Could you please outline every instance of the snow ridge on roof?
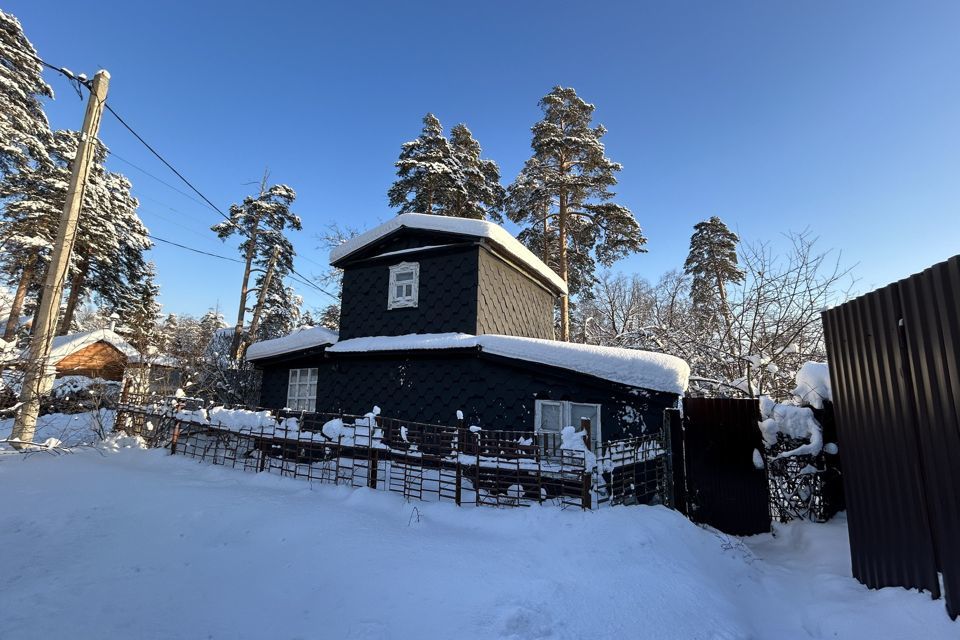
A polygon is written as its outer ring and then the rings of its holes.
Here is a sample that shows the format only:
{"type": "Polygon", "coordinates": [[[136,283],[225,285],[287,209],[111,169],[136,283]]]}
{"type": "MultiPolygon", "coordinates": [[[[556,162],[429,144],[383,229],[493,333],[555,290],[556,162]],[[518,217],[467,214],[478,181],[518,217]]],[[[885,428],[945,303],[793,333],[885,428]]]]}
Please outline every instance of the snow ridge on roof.
{"type": "Polygon", "coordinates": [[[555,272],[501,226],[484,220],[415,213],[404,213],[396,216],[386,222],[355,237],[348,240],[331,251],[329,258],[331,264],[335,263],[369,244],[374,242],[400,228],[409,228],[460,234],[487,238],[503,249],[513,258],[530,268],[563,293],[567,294],[567,285],[555,272]]]}
{"type": "Polygon", "coordinates": [[[686,362],[675,356],[631,349],[578,344],[559,341],[489,334],[477,336],[459,333],[415,334],[356,338],[338,342],[327,350],[332,353],[344,353],[443,349],[479,347],[485,353],[567,369],[630,386],[678,394],[684,393],[687,387],[690,370],[686,362]]]}
{"type": "MultiPolygon", "coordinates": [[[[98,329],[89,331],[70,334],[53,338],[51,345],[50,362],[56,362],[86,347],[101,341],[106,342],[114,347],[129,358],[137,357],[138,353],[132,346],[116,333],[108,329],[98,329]]],[[[25,349],[20,355],[25,361],[29,356],[29,350],[25,349]]]]}
{"type": "Polygon", "coordinates": [[[279,338],[256,342],[248,347],[245,357],[248,361],[256,360],[323,345],[336,343],[338,339],[338,333],[321,326],[314,327],[302,326],[290,334],[279,338]]]}

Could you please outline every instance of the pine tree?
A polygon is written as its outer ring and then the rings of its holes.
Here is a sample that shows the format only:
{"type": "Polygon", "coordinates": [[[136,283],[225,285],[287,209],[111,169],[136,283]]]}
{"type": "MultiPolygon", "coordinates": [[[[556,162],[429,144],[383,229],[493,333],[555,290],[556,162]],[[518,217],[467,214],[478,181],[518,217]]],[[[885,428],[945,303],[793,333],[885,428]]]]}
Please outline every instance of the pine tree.
{"type": "Polygon", "coordinates": [[[280,282],[293,267],[294,250],[286,235],[288,229],[299,231],[302,227],[301,220],[290,208],[296,197],[294,190],[287,185],[279,184],[266,188],[268,175],[264,175],[259,195],[246,197],[241,204],[232,204],[229,219],[210,227],[223,241],[239,232],[244,237],[239,248],[245,264],[241,287],[240,300],[231,353],[232,358],[236,359],[241,343],[250,290],[250,279],[254,266],[264,266],[273,254],[274,246],[281,246],[281,254],[278,264],[282,263],[287,270],[275,279],[280,282]]]}
{"type": "Polygon", "coordinates": [[[331,304],[324,308],[320,316],[318,323],[319,325],[334,331],[339,331],[340,327],[340,320],[341,308],[339,304],[331,304]]]}
{"type": "Polygon", "coordinates": [[[451,128],[450,145],[455,176],[461,184],[449,194],[449,205],[445,211],[445,215],[479,219],[491,219],[498,222],[502,221],[501,213],[506,195],[505,191],[500,182],[500,173],[498,165],[493,161],[480,158],[481,147],[465,124],[459,124],[451,128]]]}
{"type": "Polygon", "coordinates": [[[701,312],[702,318],[708,322],[719,317],[725,321],[727,337],[730,331],[730,315],[726,288],[728,284],[742,282],[745,274],[738,264],[737,252],[738,236],[730,230],[719,217],[713,216],[707,221],[697,223],[691,236],[689,253],[684,265],[684,272],[692,276],[691,299],[695,308],[701,312]]]}
{"type": "MultiPolygon", "coordinates": [[[[94,160],[84,194],[75,245],[67,278],[68,298],[58,333],[62,335],[69,331],[78,304],[92,293],[99,294],[111,307],[118,307],[130,284],[141,280],[145,267],[143,252],[151,247],[148,232],[137,214],[138,201],[131,195],[131,184],[124,176],[104,170],[103,164],[108,154],[107,148],[99,142],[94,153],[94,160]]],[[[5,250],[0,260],[0,271],[9,283],[16,283],[16,292],[4,335],[12,335],[29,294],[38,292],[51,251],[70,178],[70,165],[76,155],[79,133],[72,131],[56,131],[49,149],[49,164],[36,166],[7,176],[0,185],[0,198],[5,198],[5,218],[2,235],[5,250]]]]}
{"type": "Polygon", "coordinates": [[[430,112],[423,119],[424,126],[418,138],[403,145],[399,159],[396,164],[398,178],[388,191],[390,207],[399,207],[399,213],[422,213],[501,221],[505,191],[501,185],[499,168],[494,161],[481,158],[481,147],[465,124],[454,125],[449,141],[444,134],[440,121],[430,112]]]}
{"type": "MultiPolygon", "coordinates": [[[[508,202],[508,216],[515,222],[526,225],[520,237],[532,250],[539,251],[567,283],[572,295],[584,295],[594,281],[597,263],[607,266],[630,253],[644,251],[645,238],[630,209],[610,201],[616,194],[610,189],[617,184],[616,174],[623,167],[606,157],[601,139],[607,130],[601,125],[592,128],[591,121],[595,107],[582,100],[574,89],[557,86],[539,102],[545,117],[532,127],[532,157],[511,187],[508,202]]],[[[564,297],[560,307],[560,338],[569,341],[569,297],[564,297]]]]}
{"type": "MultiPolygon", "coordinates": [[[[459,187],[450,144],[444,135],[441,123],[431,112],[423,117],[423,128],[419,137],[403,144],[399,158],[396,163],[398,180],[388,190],[389,206],[399,208],[399,213],[427,213],[444,215],[450,205],[450,194],[459,187]]],[[[464,191],[462,197],[468,197],[464,191]]]]}
{"type": "Polygon", "coordinates": [[[158,324],[161,308],[157,300],[159,293],[159,287],[155,281],[155,265],[151,262],[145,265],[143,276],[139,281],[131,283],[129,291],[122,304],[117,310],[123,324],[126,328],[125,336],[129,343],[141,354],[148,354],[151,348],[160,346],[162,332],[158,324]]]}
{"type": "Polygon", "coordinates": [[[43,67],[36,57],[36,50],[24,34],[21,24],[16,17],[0,10],[0,115],[0,176],[23,170],[35,165],[43,165],[48,163],[46,148],[50,142],[51,134],[48,122],[43,110],[41,98],[53,98],[53,91],[41,77],[43,67]]]}

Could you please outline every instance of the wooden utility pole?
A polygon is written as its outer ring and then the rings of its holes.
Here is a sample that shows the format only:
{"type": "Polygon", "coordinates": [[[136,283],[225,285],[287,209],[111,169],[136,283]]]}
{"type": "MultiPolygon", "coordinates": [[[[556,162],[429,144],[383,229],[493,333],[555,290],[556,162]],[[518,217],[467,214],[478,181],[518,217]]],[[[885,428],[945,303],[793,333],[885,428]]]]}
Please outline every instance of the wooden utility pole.
{"type": "Polygon", "coordinates": [[[279,255],[280,245],[275,245],[264,279],[261,284],[257,303],[254,309],[248,335],[248,340],[243,343],[240,348],[234,356],[235,358],[244,356],[248,342],[254,340],[269,289],[272,280],[279,255]]]}
{"type": "MultiPolygon", "coordinates": [[[[75,239],[84,192],[96,149],[97,137],[108,90],[110,74],[101,69],[93,78],[85,114],[79,147],[73,162],[70,182],[56,240],[46,276],[40,306],[36,314],[20,399],[22,406],[17,414],[11,438],[26,444],[33,441],[41,396],[50,391],[55,373],[48,362],[52,340],[57,322],[64,284],[75,239]]],[[[13,445],[19,448],[24,445],[13,445]]]]}

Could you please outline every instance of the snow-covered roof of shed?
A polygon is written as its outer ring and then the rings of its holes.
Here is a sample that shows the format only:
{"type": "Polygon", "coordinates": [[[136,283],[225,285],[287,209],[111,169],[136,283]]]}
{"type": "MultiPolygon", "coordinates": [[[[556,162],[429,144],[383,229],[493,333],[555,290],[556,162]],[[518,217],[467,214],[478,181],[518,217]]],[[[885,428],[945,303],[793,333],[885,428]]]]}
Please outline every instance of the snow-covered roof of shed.
{"type": "Polygon", "coordinates": [[[284,354],[319,346],[337,343],[338,333],[324,327],[316,327],[304,326],[283,337],[257,342],[249,346],[245,356],[246,360],[251,361],[284,354]]]}
{"type": "MultiPolygon", "coordinates": [[[[121,352],[128,358],[135,358],[139,355],[136,350],[118,334],[108,329],[98,329],[89,331],[70,334],[53,338],[49,358],[51,362],[57,362],[70,355],[82,349],[102,341],[111,345],[121,352]]],[[[25,361],[29,356],[29,352],[26,348],[20,355],[25,361]]]]}
{"type": "Polygon", "coordinates": [[[686,390],[690,371],[688,364],[680,358],[668,355],[631,349],[578,344],[559,341],[489,334],[477,336],[459,333],[417,334],[355,338],[336,343],[326,351],[333,353],[348,353],[466,348],[478,347],[484,352],[509,358],[542,364],[570,370],[630,386],[671,393],[681,394],[686,390]]]}
{"type": "Polygon", "coordinates": [[[480,237],[490,240],[516,260],[522,263],[547,281],[564,294],[567,294],[567,285],[557,274],[506,230],[499,225],[483,220],[415,213],[405,213],[394,217],[388,221],[355,237],[348,240],[332,250],[329,257],[330,263],[335,263],[389,234],[401,228],[408,228],[459,234],[480,237]]]}

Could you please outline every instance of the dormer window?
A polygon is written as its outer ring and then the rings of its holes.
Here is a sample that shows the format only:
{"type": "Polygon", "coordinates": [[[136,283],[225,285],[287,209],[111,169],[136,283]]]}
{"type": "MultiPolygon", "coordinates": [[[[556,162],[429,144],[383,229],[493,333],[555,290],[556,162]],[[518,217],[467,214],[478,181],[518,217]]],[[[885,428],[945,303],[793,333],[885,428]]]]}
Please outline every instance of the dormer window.
{"type": "Polygon", "coordinates": [[[392,309],[418,306],[419,268],[419,263],[404,262],[390,267],[388,302],[388,309],[392,309]]]}

